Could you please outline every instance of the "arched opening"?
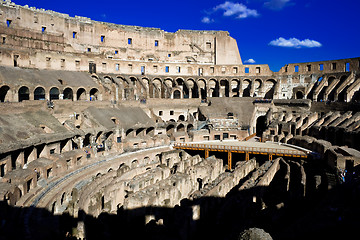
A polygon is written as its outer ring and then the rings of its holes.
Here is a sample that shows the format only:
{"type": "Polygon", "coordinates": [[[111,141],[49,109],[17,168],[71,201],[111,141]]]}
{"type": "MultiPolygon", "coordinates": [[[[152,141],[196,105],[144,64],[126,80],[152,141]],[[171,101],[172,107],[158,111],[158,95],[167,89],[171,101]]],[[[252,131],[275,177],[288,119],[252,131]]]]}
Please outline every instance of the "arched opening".
{"type": "Polygon", "coordinates": [[[302,91],[297,91],[296,94],[296,99],[303,99],[304,97],[304,95],[302,91]]]}
{"type": "MultiPolygon", "coordinates": [[[[126,132],[126,137],[130,136],[131,134],[132,133],[133,133],[134,130],[132,129],[128,129],[126,132]]],[[[132,134],[132,135],[133,135],[134,134],[132,134]]]]}
{"type": "Polygon", "coordinates": [[[30,96],[29,88],[24,86],[20,88],[18,92],[19,103],[20,102],[21,102],[25,100],[29,100],[30,99],[29,94],[30,96]]]}
{"type": "Polygon", "coordinates": [[[211,92],[210,96],[213,97],[219,97],[219,83],[215,80],[213,79],[209,81],[209,87],[211,92]]]}
{"type": "Polygon", "coordinates": [[[177,130],[178,132],[185,131],[185,128],[183,124],[179,124],[177,127],[177,130]]]}
{"type": "Polygon", "coordinates": [[[221,80],[220,82],[221,92],[221,96],[224,97],[229,97],[229,82],[226,80],[221,80]]]}
{"type": "Polygon", "coordinates": [[[70,88],[66,88],[65,90],[64,88],[63,95],[63,99],[73,100],[73,90],[70,88]]]}
{"type": "Polygon", "coordinates": [[[98,89],[94,88],[93,87],[90,91],[90,101],[94,101],[98,100],[98,97],[99,93],[98,89]]]}
{"type": "Polygon", "coordinates": [[[89,133],[90,134],[86,134],[83,141],[83,146],[85,147],[90,146],[90,142],[91,134],[89,133]]]}
{"type": "Polygon", "coordinates": [[[40,87],[37,87],[34,91],[34,100],[45,100],[45,92],[44,88],[40,87]]]}
{"type": "Polygon", "coordinates": [[[7,96],[8,92],[10,88],[11,87],[6,86],[2,86],[0,89],[0,102],[10,101],[10,100],[7,96]]]}
{"type": "Polygon", "coordinates": [[[268,90],[265,94],[264,98],[267,99],[273,99],[274,96],[276,83],[275,80],[271,79],[269,80],[267,80],[265,84],[267,90],[268,88],[268,90]]]}
{"type": "Polygon", "coordinates": [[[261,116],[257,118],[256,125],[256,135],[259,137],[261,137],[263,132],[265,131],[267,126],[266,125],[266,116],[261,116]]]}
{"type": "Polygon", "coordinates": [[[173,98],[176,99],[180,99],[181,97],[181,92],[179,90],[175,90],[173,94],[173,98]]]}
{"type": "Polygon", "coordinates": [[[131,168],[136,168],[138,165],[138,161],[136,159],[132,161],[131,164],[131,168]]]}
{"type": "Polygon", "coordinates": [[[146,130],[146,135],[153,136],[154,136],[154,127],[151,127],[146,130]]]}
{"type": "Polygon", "coordinates": [[[231,83],[231,87],[232,97],[239,97],[239,89],[240,85],[238,80],[232,80],[231,83]]]}
{"type": "Polygon", "coordinates": [[[173,134],[175,127],[174,125],[170,125],[166,127],[166,131],[167,135],[169,135],[173,134]]]}
{"type": "Polygon", "coordinates": [[[250,93],[251,89],[251,81],[249,80],[244,80],[243,83],[243,97],[250,97],[251,91],[250,93]]]}
{"type": "Polygon", "coordinates": [[[185,121],[185,116],[184,115],[180,115],[178,119],[178,121],[185,121]]]}
{"type": "Polygon", "coordinates": [[[53,100],[58,100],[59,98],[59,89],[55,87],[54,87],[50,89],[50,101],[53,100]]]}
{"type": "Polygon", "coordinates": [[[79,88],[77,91],[77,100],[86,100],[86,92],[84,88],[79,88]]]}
{"type": "Polygon", "coordinates": [[[194,129],[193,125],[192,124],[188,124],[187,128],[187,132],[189,132],[194,129]]]}

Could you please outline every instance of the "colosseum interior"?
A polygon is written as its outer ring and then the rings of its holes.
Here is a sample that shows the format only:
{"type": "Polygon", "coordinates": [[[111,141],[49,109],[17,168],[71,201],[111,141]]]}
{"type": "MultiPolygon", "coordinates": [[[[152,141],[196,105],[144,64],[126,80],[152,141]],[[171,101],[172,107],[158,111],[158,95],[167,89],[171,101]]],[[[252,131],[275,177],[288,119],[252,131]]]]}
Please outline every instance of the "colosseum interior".
{"type": "Polygon", "coordinates": [[[360,146],[357,140],[360,135],[360,58],[288,64],[275,73],[267,65],[243,64],[235,40],[225,31],[200,31],[182,30],[172,33],[155,28],[118,25],[26,6],[20,6],[8,0],[0,0],[0,7],[0,163],[0,239],[195,239],[236,239],[243,230],[254,227],[264,229],[274,239],[347,239],[354,235],[360,223],[360,190],[359,186],[360,146]]]}

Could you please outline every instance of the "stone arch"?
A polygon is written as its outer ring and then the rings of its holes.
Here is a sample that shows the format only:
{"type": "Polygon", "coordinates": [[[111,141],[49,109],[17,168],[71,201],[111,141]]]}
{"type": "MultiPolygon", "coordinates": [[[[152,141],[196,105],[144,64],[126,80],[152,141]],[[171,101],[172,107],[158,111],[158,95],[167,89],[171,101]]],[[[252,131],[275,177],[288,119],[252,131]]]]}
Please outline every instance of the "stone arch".
{"type": "Polygon", "coordinates": [[[220,80],[220,97],[229,97],[229,81],[227,79],[224,79],[220,80]]]}
{"type": "Polygon", "coordinates": [[[182,123],[178,125],[177,128],[177,132],[185,131],[185,127],[182,123]]]}
{"type": "Polygon", "coordinates": [[[190,92],[189,91],[189,95],[192,97],[190,98],[199,98],[199,91],[198,84],[192,79],[188,79],[186,82],[190,92]]]}
{"type": "Polygon", "coordinates": [[[231,92],[232,97],[239,97],[240,83],[241,82],[237,79],[232,79],[230,84],[231,92]]]}
{"type": "Polygon", "coordinates": [[[176,86],[182,90],[183,98],[189,98],[189,89],[185,81],[183,81],[185,80],[181,78],[177,78],[175,82],[176,82],[176,86]]]}
{"type": "Polygon", "coordinates": [[[126,138],[127,137],[132,133],[133,133],[134,129],[128,129],[125,134],[126,134],[126,138]]]}
{"type": "Polygon", "coordinates": [[[173,91],[173,99],[181,99],[181,94],[180,90],[176,89],[173,91]]]}
{"type": "MultiPolygon", "coordinates": [[[[346,86],[346,87],[341,90],[341,92],[339,92],[338,97],[338,101],[343,102],[345,101],[346,97],[345,97],[347,89],[349,88],[349,85],[346,86]]],[[[342,83],[346,80],[348,76],[347,75],[343,75],[342,77],[341,75],[340,82],[342,83]]]]}
{"type": "Polygon", "coordinates": [[[149,127],[151,128],[147,128],[146,131],[146,135],[154,136],[155,130],[155,128],[153,127],[149,127]]]}
{"type": "Polygon", "coordinates": [[[52,87],[54,88],[51,88],[49,93],[50,97],[50,101],[54,100],[58,100],[59,98],[60,91],[59,90],[57,87],[52,87]]]}
{"type": "Polygon", "coordinates": [[[201,99],[206,99],[207,97],[207,88],[206,81],[204,79],[200,79],[196,82],[198,82],[198,87],[200,90],[200,95],[201,99]]]}
{"type": "Polygon", "coordinates": [[[172,124],[171,124],[166,127],[166,131],[167,135],[170,135],[174,133],[175,126],[172,124]]]}
{"type": "Polygon", "coordinates": [[[185,116],[183,115],[179,115],[178,120],[179,121],[185,121],[185,116]]]}
{"type": "Polygon", "coordinates": [[[42,87],[37,87],[34,91],[34,100],[45,100],[45,89],[42,87]]]}
{"type": "Polygon", "coordinates": [[[99,100],[99,90],[96,88],[92,88],[90,91],[90,101],[94,101],[99,100]]]}
{"type": "Polygon", "coordinates": [[[259,116],[256,121],[256,134],[258,137],[262,137],[262,133],[265,131],[267,126],[266,121],[266,117],[265,115],[263,116],[259,116]]]}
{"type": "Polygon", "coordinates": [[[152,83],[153,84],[153,88],[151,92],[151,96],[154,98],[161,98],[162,96],[162,91],[163,93],[162,87],[162,83],[160,79],[159,78],[155,78],[152,83]]]}
{"type": "Polygon", "coordinates": [[[215,79],[210,79],[209,82],[209,94],[207,94],[211,97],[219,97],[219,84],[217,80],[215,79]]]}
{"type": "Polygon", "coordinates": [[[63,99],[73,100],[73,91],[72,89],[68,87],[69,88],[65,88],[63,92],[63,99]]]}
{"type": "Polygon", "coordinates": [[[242,82],[242,92],[243,90],[242,96],[245,97],[250,97],[251,93],[251,83],[250,79],[244,79],[242,82]]]}
{"type": "Polygon", "coordinates": [[[131,168],[134,168],[138,167],[139,162],[137,161],[139,160],[135,159],[131,162],[131,168]]]}
{"type": "Polygon", "coordinates": [[[299,90],[298,90],[295,95],[295,99],[303,99],[304,97],[304,92],[299,90]]]}
{"type": "Polygon", "coordinates": [[[8,93],[10,89],[10,87],[5,85],[1,87],[0,90],[0,102],[10,101],[9,95],[8,93]]]}
{"type": "Polygon", "coordinates": [[[275,93],[276,81],[273,79],[269,79],[265,81],[265,86],[266,90],[265,90],[266,92],[264,96],[265,99],[273,99],[275,93]]]}
{"type": "Polygon", "coordinates": [[[256,97],[260,96],[261,88],[263,87],[262,80],[260,79],[256,79],[253,81],[254,85],[254,97],[255,97],[258,96],[256,97]]]}
{"type": "Polygon", "coordinates": [[[87,99],[86,94],[86,90],[83,88],[79,88],[77,91],[77,100],[85,100],[87,99]]]}
{"type": "Polygon", "coordinates": [[[187,132],[189,132],[194,129],[194,126],[192,124],[188,124],[187,127],[187,132]]]}

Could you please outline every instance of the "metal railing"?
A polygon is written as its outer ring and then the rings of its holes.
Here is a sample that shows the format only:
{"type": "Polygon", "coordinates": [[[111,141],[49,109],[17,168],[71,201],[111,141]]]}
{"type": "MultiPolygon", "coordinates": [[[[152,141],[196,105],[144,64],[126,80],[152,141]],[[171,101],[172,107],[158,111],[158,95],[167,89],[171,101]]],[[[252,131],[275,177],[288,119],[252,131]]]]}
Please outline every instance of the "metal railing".
{"type": "Polygon", "coordinates": [[[307,155],[304,151],[288,149],[278,149],[263,147],[255,147],[237,146],[219,145],[199,144],[193,143],[195,144],[189,143],[174,143],[174,147],[181,148],[189,148],[202,150],[219,151],[225,151],[242,152],[246,152],[259,153],[259,154],[263,153],[277,155],[298,155],[307,156],[307,155]]]}

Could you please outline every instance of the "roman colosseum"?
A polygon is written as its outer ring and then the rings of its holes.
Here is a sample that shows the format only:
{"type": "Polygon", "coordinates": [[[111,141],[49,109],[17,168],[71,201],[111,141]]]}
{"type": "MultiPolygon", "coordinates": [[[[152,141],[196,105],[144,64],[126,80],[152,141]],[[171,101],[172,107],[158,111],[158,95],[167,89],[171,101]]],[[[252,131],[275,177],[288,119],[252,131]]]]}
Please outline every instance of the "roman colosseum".
{"type": "Polygon", "coordinates": [[[360,212],[358,205],[360,198],[359,178],[360,146],[357,140],[360,136],[360,58],[288,64],[276,72],[271,71],[268,65],[242,64],[236,40],[226,31],[203,31],[179,30],[173,33],[154,28],[118,25],[26,6],[20,6],[8,0],[0,0],[0,162],[0,239],[238,239],[245,234],[262,232],[263,239],[346,239],[357,234],[360,212]]]}

